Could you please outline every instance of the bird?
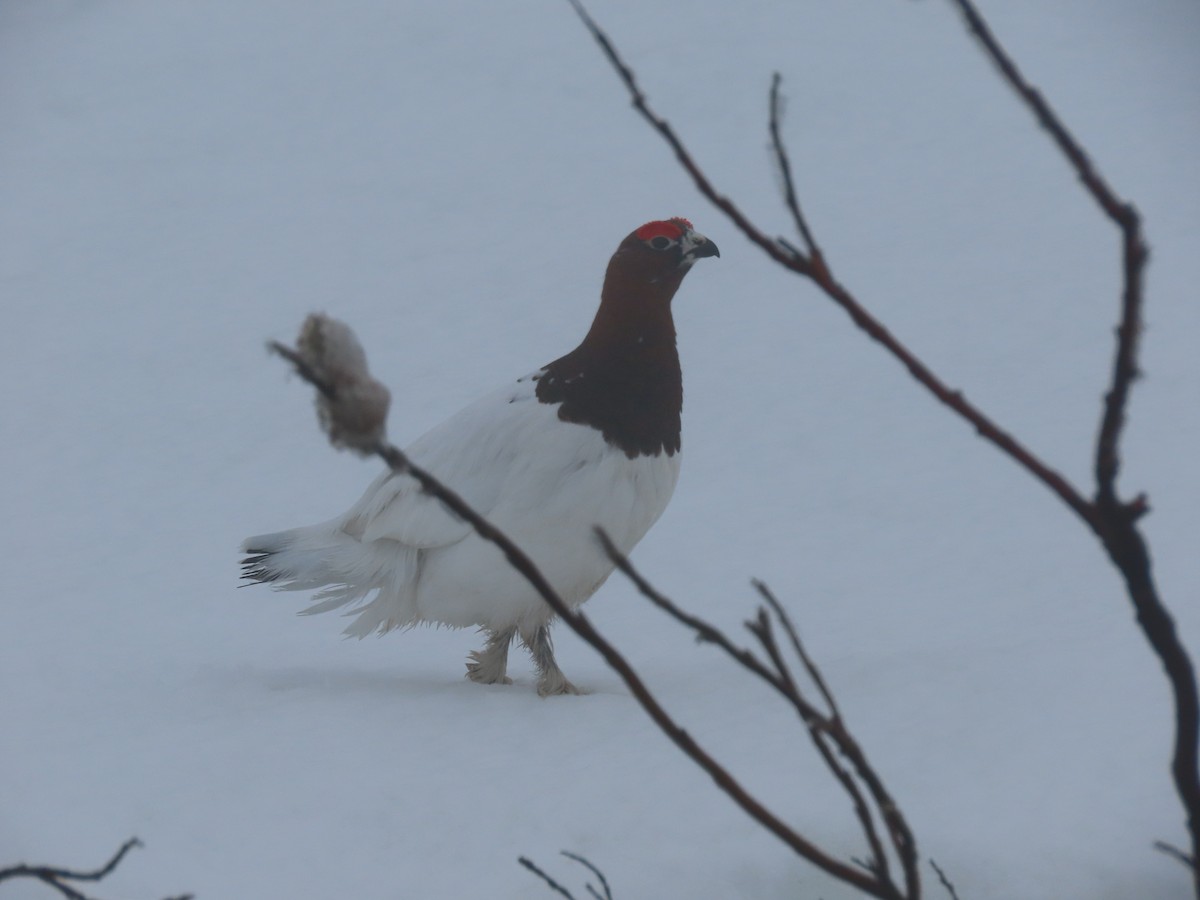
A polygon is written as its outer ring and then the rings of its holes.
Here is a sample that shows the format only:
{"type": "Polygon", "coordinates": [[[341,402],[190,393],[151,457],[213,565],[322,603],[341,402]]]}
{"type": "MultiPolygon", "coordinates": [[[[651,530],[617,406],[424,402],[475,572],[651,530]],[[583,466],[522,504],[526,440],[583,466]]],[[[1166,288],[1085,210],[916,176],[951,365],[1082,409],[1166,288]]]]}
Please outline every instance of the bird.
{"type": "MultiPolygon", "coordinates": [[[[572,351],[476,400],[414,441],[404,451],[413,462],[432,473],[523,549],[570,608],[576,609],[599,589],[616,567],[595,538],[595,527],[603,528],[621,555],[628,554],[665,511],[679,477],[681,442],[682,376],[671,303],[686,274],[698,259],[720,256],[717,246],[682,217],[644,223],[623,239],[607,264],[596,315],[581,342],[572,351]]],[[[304,615],[340,609],[354,618],[344,633],[359,637],[425,624],[478,629],[487,637],[482,648],[469,654],[466,677],[481,684],[512,684],[507,674],[509,648],[517,638],[533,658],[539,695],[581,694],[556,664],[551,636],[552,610],[501,554],[407,475],[384,471],[343,515],[316,525],[251,537],[243,542],[242,579],[283,590],[316,592],[304,615]]]]}

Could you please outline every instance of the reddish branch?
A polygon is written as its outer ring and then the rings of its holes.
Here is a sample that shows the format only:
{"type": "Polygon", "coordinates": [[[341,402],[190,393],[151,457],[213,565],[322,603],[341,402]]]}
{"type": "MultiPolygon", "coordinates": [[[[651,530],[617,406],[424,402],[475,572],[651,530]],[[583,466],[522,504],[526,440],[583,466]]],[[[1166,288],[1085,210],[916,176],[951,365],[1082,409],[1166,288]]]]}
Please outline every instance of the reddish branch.
{"type": "Polygon", "coordinates": [[[770,666],[744,648],[737,647],[724,632],[704,620],[681,609],[646,580],[618,550],[603,532],[598,533],[607,554],[646,598],[683,625],[694,630],[699,641],[716,644],[735,661],[773,687],[795,708],[825,765],[849,796],[872,853],[866,868],[875,878],[880,896],[916,898],[921,894],[915,838],[900,810],[864,752],[846,726],[832,694],[814,661],[804,648],[797,631],[781,604],[762,581],[753,582],[785,633],[792,648],[829,709],[822,711],[804,695],[784,658],[774,634],[774,624],[767,610],[760,607],[755,618],[745,623],[765,651],[770,666]],[[884,822],[892,852],[899,858],[904,874],[904,892],[892,881],[889,862],[876,826],[876,815],[884,822]],[[843,758],[851,765],[849,771],[840,763],[843,758]]]}
{"type": "MultiPolygon", "coordinates": [[[[851,763],[858,778],[864,783],[886,826],[892,846],[901,858],[906,880],[906,896],[914,898],[919,895],[918,861],[915,838],[898,806],[875,769],[870,765],[865,754],[845,724],[832,693],[815,663],[806,651],[786,610],[764,583],[756,580],[754,585],[781,623],[798,658],[829,708],[828,731],[838,749],[851,763]]],[[[880,855],[880,863],[887,861],[880,855]]],[[[760,610],[760,619],[766,618],[760,610]]]]}
{"type": "MultiPolygon", "coordinates": [[[[1191,859],[1200,859],[1200,702],[1193,665],[1155,585],[1148,548],[1136,522],[1150,508],[1143,494],[1126,503],[1118,498],[1116,482],[1120,466],[1119,447],[1130,389],[1139,372],[1138,354],[1143,298],[1143,275],[1148,256],[1139,215],[1133,205],[1121,199],[1098,173],[1089,158],[1040,93],[1027,82],[970,0],[954,0],[969,28],[1009,84],[1052,137],[1090,195],[1121,232],[1123,285],[1112,374],[1095,448],[1096,497],[1091,505],[1096,522],[1093,526],[1126,583],[1140,626],[1164,666],[1173,691],[1176,725],[1172,769],[1176,790],[1185,808],[1192,845],[1191,859]]],[[[1196,895],[1200,899],[1200,868],[1192,865],[1196,895]]]]}
{"type": "MultiPolygon", "coordinates": [[[[997,40],[971,0],[952,0],[961,12],[968,27],[1007,82],[1032,112],[1068,160],[1090,195],[1121,231],[1123,248],[1123,277],[1122,306],[1111,386],[1106,396],[1104,412],[1096,447],[1095,474],[1097,482],[1097,501],[1117,505],[1115,483],[1119,468],[1119,445],[1130,387],[1138,374],[1137,355],[1143,292],[1143,271],[1148,258],[1148,250],[1142,237],[1140,218],[1134,206],[1118,197],[1096,170],[1089,157],[1040,93],[1027,82],[1011,58],[997,40]]],[[[1144,501],[1136,500],[1131,511],[1136,515],[1146,511],[1144,501]]]]}
{"type": "Polygon", "coordinates": [[[941,402],[969,421],[981,435],[992,442],[1038,478],[1090,524],[1093,516],[1090,504],[1059,474],[1047,466],[965,398],[961,391],[951,388],[940,379],[835,279],[813,239],[798,206],[785,149],[779,134],[778,74],[773,81],[770,123],[775,157],[784,179],[785,197],[808,251],[801,251],[784,240],[769,237],[748,219],[732,201],[717,192],[669,123],[652,110],[632,71],[619,55],[609,39],[577,0],[569,0],[623,80],[637,110],[672,148],[679,162],[692,177],[699,191],[725,214],[743,234],[778,264],[811,280],[849,315],[857,326],[882,345],[905,366],[907,370],[941,402]]]}
{"type": "MultiPolygon", "coordinates": [[[[729,218],[736,227],[775,262],[807,278],[846,311],[856,325],[891,353],[923,387],[1056,495],[1081,518],[1097,536],[1124,579],[1141,628],[1162,662],[1172,687],[1176,718],[1172,771],[1192,839],[1193,858],[1200,858],[1200,706],[1194,669],[1154,583],[1148,550],[1136,522],[1149,509],[1144,495],[1126,503],[1118,498],[1119,446],[1130,388],[1138,373],[1137,349],[1142,301],[1142,277],[1148,254],[1135,207],[1119,198],[1096,171],[1089,158],[1041,94],[1027,83],[970,0],[952,0],[983,48],[1072,165],[1085,188],[1121,231],[1124,281],[1113,371],[1095,448],[1096,493],[1092,501],[954,389],[948,386],[899,341],[836,280],[801,212],[780,127],[779,75],[772,80],[769,126],[776,160],[784,182],[784,199],[805,248],[801,249],[782,239],[771,239],[714,187],[668,122],[651,109],[634,73],[578,0],[570,2],[619,75],[636,109],[672,149],[679,163],[692,177],[697,189],[729,218]]],[[[1200,898],[1200,869],[1196,870],[1196,893],[1200,898]]]]}
{"type": "Polygon", "coordinates": [[[570,0],[586,26],[620,75],[632,99],[633,105],[673,149],[679,162],[691,176],[699,191],[723,212],[746,237],[762,249],[778,264],[811,280],[849,315],[857,326],[882,345],[903,364],[910,374],[944,404],[969,421],[981,435],[992,442],[1049,487],[1090,524],[1094,514],[1088,501],[1060,475],[1048,467],[966,399],[961,392],[945,384],[834,278],[812,237],[798,206],[787,155],[779,133],[780,102],[778,93],[779,75],[774,76],[771,94],[770,123],[775,158],[784,180],[785,197],[808,251],[800,251],[786,241],[769,237],[743,214],[732,201],[717,192],[669,123],[652,110],[632,71],[619,55],[612,43],[577,0],[570,0]]]}
{"type": "MultiPolygon", "coordinates": [[[[515,570],[520,573],[562,620],[581,638],[599,652],[611,668],[619,674],[641,706],[665,735],[711,776],[715,783],[742,809],[801,856],[833,876],[868,894],[886,900],[915,900],[917,893],[901,894],[880,872],[886,873],[886,859],[878,853],[875,868],[866,870],[829,854],[790,827],[753,796],[667,713],[623,655],[596,630],[584,614],[566,605],[534,563],[514,542],[466,503],[461,496],[409,459],[400,449],[385,441],[377,441],[361,448],[379,456],[393,471],[413,477],[428,494],[470,525],[479,536],[496,546],[515,570]]],[[[337,393],[335,386],[320,376],[297,351],[277,342],[269,342],[269,348],[292,363],[297,373],[336,405],[337,393]]],[[[772,672],[745,650],[738,659],[791,699],[806,722],[822,715],[798,694],[788,695],[785,673],[772,672]]],[[[642,586],[645,582],[632,569],[626,559],[601,535],[611,558],[642,586]]],[[[915,871],[911,871],[905,848],[896,847],[904,860],[908,884],[915,884],[915,871]]],[[[705,635],[721,635],[709,625],[705,635]]]]}

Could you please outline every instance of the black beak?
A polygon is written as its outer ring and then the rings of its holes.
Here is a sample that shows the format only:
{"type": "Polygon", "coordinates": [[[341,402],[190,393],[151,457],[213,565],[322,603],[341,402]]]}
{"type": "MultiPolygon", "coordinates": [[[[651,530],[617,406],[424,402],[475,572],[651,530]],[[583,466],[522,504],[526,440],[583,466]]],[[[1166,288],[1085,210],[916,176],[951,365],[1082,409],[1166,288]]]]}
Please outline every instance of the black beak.
{"type": "Polygon", "coordinates": [[[693,259],[708,257],[720,257],[720,253],[716,243],[706,238],[703,243],[697,245],[688,252],[687,256],[693,259]]]}

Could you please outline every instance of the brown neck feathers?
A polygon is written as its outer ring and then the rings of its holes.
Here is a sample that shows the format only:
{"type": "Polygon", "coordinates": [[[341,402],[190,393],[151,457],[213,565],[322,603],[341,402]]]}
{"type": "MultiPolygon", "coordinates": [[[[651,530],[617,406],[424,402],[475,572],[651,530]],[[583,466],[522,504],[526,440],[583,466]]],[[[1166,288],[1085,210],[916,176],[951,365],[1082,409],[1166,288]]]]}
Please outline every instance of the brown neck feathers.
{"type": "Polygon", "coordinates": [[[641,278],[624,278],[616,256],[608,270],[599,310],[587,335],[575,350],[547,365],[538,377],[537,396],[542,403],[561,404],[557,415],[564,421],[587,425],[600,431],[606,441],[622,450],[629,458],[679,452],[682,399],[682,381],[670,303],[685,273],[672,271],[660,279],[648,282],[641,278]]]}

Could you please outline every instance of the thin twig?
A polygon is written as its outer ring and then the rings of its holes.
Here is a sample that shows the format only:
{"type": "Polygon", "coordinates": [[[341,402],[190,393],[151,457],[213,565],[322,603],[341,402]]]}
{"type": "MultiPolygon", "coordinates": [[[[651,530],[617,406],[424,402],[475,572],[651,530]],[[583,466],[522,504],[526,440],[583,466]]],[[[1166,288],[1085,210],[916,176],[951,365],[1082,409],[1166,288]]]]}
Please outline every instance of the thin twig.
{"type": "Polygon", "coordinates": [[[1185,866],[1194,871],[1196,867],[1194,858],[1184,851],[1173,845],[1163,841],[1154,841],[1153,848],[1178,861],[1185,866]]]}
{"type": "MultiPolygon", "coordinates": [[[[972,33],[1008,83],[1051,136],[1095,202],[1121,231],[1123,275],[1121,307],[1110,387],[1107,391],[1095,451],[1096,498],[1093,527],[1124,579],[1141,628],[1161,662],[1172,687],[1176,727],[1171,773],[1185,813],[1192,842],[1192,859],[1200,858],[1200,695],[1192,662],[1178,635],[1173,619],[1161,600],[1153,577],[1150,554],[1136,521],[1149,509],[1144,495],[1126,503],[1119,500],[1116,483],[1120,465],[1119,448],[1131,386],[1139,371],[1137,356],[1143,298],[1143,275],[1149,254],[1141,232],[1141,220],[1134,206],[1120,198],[1099,174],[1084,150],[1041,94],[1025,78],[999,42],[971,0],[952,0],[972,33]]],[[[1200,868],[1193,866],[1195,895],[1200,899],[1200,868]]]]}
{"type": "MultiPolygon", "coordinates": [[[[652,585],[615,546],[601,528],[596,533],[609,558],[646,598],[678,621],[696,632],[700,640],[717,645],[733,659],[771,685],[797,710],[822,760],[849,796],[875,860],[874,864],[861,866],[875,878],[884,896],[916,898],[920,892],[915,840],[899,809],[861,749],[840,719],[831,719],[815,707],[798,689],[780,652],[765,610],[760,609],[757,618],[745,624],[763,647],[774,668],[769,669],[753,654],[733,644],[725,634],[706,621],[681,609],[652,585]],[[888,861],[877,833],[873,815],[853,775],[840,765],[828,741],[853,765],[856,774],[866,787],[888,830],[889,837],[904,869],[906,892],[902,895],[890,879],[888,861]]],[[[792,639],[798,643],[798,637],[788,621],[792,639]]],[[[816,665],[809,658],[807,664],[816,672],[816,665]]],[[[817,670],[817,681],[825,683],[817,670]]]]}
{"type": "MultiPolygon", "coordinates": [[[[876,872],[882,881],[891,884],[890,864],[877,831],[874,814],[854,776],[841,765],[828,746],[831,741],[843,756],[849,759],[857,770],[870,767],[850,735],[842,719],[835,699],[818,668],[802,645],[797,632],[783,607],[764,582],[754,578],[752,584],[770,606],[788,635],[794,651],[821,694],[830,712],[817,723],[807,722],[811,736],[827,767],[849,796],[875,861],[870,870],[876,872]],[[858,751],[860,759],[852,757],[858,751]]],[[[758,622],[753,630],[776,665],[786,672],[787,668],[777,647],[769,617],[760,607],[758,622]]],[[[881,812],[894,847],[900,855],[907,879],[908,863],[900,843],[895,840],[896,828],[884,811],[884,802],[892,803],[886,793],[881,797],[871,790],[872,801],[881,812]]],[[[799,689],[788,672],[786,676],[790,689],[798,695],[799,689]]],[[[909,897],[916,897],[914,886],[909,884],[909,897]]]]}
{"type": "Polygon", "coordinates": [[[820,671],[803,646],[798,633],[785,609],[765,583],[758,579],[753,579],[752,585],[770,606],[775,615],[781,622],[795,652],[829,708],[832,718],[840,721],[841,715],[833,693],[828,687],[820,671]]]}
{"type": "Polygon", "coordinates": [[[1116,502],[1116,480],[1120,466],[1119,445],[1130,388],[1138,374],[1137,353],[1143,294],[1143,276],[1148,257],[1148,249],[1142,236],[1140,217],[1135,207],[1118,196],[1099,173],[1086,152],[1039,91],[1028,82],[999,42],[971,0],[951,0],[959,9],[969,29],[1007,82],[1032,112],[1041,126],[1047,131],[1075,171],[1081,182],[1103,212],[1121,230],[1123,241],[1123,272],[1122,311],[1118,328],[1111,386],[1107,394],[1096,447],[1095,469],[1099,499],[1116,502]]]}
{"type": "Polygon", "coordinates": [[[685,611],[658,590],[640,573],[617,547],[603,529],[597,528],[596,534],[605,553],[618,569],[632,582],[642,595],[677,621],[696,632],[697,640],[718,646],[737,662],[762,679],[795,705],[802,720],[806,722],[819,720],[824,717],[817,708],[803,698],[789,693],[787,684],[781,676],[767,667],[750,651],[734,644],[724,632],[699,617],[685,611]]]}
{"type": "MultiPolygon", "coordinates": [[[[766,608],[758,607],[755,618],[745,622],[744,626],[758,640],[774,669],[782,693],[789,698],[802,695],[780,650],[778,643],[775,639],[771,620],[766,608]]],[[[806,725],[819,731],[827,731],[829,724],[827,716],[805,699],[798,709],[806,725]]],[[[626,564],[632,569],[632,562],[626,564]]]]}
{"type": "Polygon", "coordinates": [[[1116,493],[1115,483],[1119,468],[1119,444],[1130,387],[1138,373],[1137,354],[1142,298],[1143,271],[1148,258],[1148,251],[1141,234],[1140,218],[1134,206],[1118,197],[1095,168],[1087,153],[1066,127],[1042,94],[1028,82],[999,42],[971,0],[952,0],[961,13],[968,27],[1008,83],[1033,113],[1074,169],[1089,194],[1122,232],[1124,284],[1122,307],[1111,387],[1107,395],[1096,448],[1095,466],[1099,497],[1115,503],[1116,493]]]}
{"type": "Polygon", "coordinates": [[[669,124],[658,116],[649,106],[646,98],[637,83],[635,75],[617,52],[613,44],[592,18],[580,0],[568,0],[574,9],[628,88],[634,108],[654,127],[673,149],[677,159],[697,184],[702,193],[732,220],[748,238],[779,263],[807,275],[808,259],[803,255],[796,256],[756,229],[750,221],[730,199],[718,193],[692,158],[669,124]]]}
{"type": "Polygon", "coordinates": [[[570,900],[574,900],[573,895],[565,888],[561,886],[527,857],[522,856],[517,859],[521,865],[541,878],[551,889],[570,900]]]}
{"type": "Polygon", "coordinates": [[[565,850],[559,852],[564,856],[579,863],[589,869],[598,879],[604,891],[604,897],[600,898],[598,894],[589,883],[585,885],[589,892],[599,900],[613,900],[612,894],[606,878],[601,870],[584,857],[565,850]]]}
{"type": "MultiPolygon", "coordinates": [[[[774,156],[782,179],[785,204],[791,215],[795,226],[806,248],[811,263],[814,268],[826,269],[822,252],[800,207],[792,173],[789,156],[781,134],[781,127],[784,103],[780,90],[782,76],[777,72],[773,74],[769,96],[769,129],[774,156]]],[[[797,249],[781,240],[784,246],[798,254],[797,249]]]]}
{"type": "Polygon", "coordinates": [[[0,870],[0,882],[18,878],[31,878],[54,888],[70,900],[87,900],[86,896],[61,881],[98,881],[110,874],[132,848],[142,846],[138,838],[131,838],[122,845],[103,867],[89,872],[80,872],[47,866],[34,866],[22,864],[0,870]]]}
{"type": "Polygon", "coordinates": [[[936,873],[942,886],[945,888],[952,900],[959,900],[959,896],[956,891],[955,887],[941,867],[930,857],[929,863],[936,873]]]}
{"type": "Polygon", "coordinates": [[[817,710],[802,693],[794,678],[775,638],[773,625],[766,609],[759,607],[756,618],[744,624],[760,643],[775,669],[784,688],[782,692],[799,712],[814,745],[826,766],[849,796],[871,850],[873,862],[862,867],[874,873],[886,884],[891,884],[890,865],[877,831],[874,816],[855,778],[839,761],[835,749],[844,756],[845,729],[842,723],[817,710]]]}
{"type": "Polygon", "coordinates": [[[678,161],[692,178],[699,192],[722,211],[739,230],[778,264],[809,279],[848,314],[856,325],[900,361],[907,371],[942,403],[970,423],[982,437],[992,443],[1051,490],[1094,529],[1098,528],[1093,507],[1067,479],[1047,465],[965,398],[961,391],[949,387],[842,286],[826,266],[814,266],[808,256],[771,239],[755,225],[726,197],[720,194],[693,158],[670,124],[651,108],[632,70],[578,0],[569,1],[622,80],[636,109],[673,150],[678,161]]]}
{"type": "MultiPolygon", "coordinates": [[[[789,637],[795,652],[829,708],[832,716],[827,722],[825,730],[854,769],[854,773],[866,786],[888,830],[891,843],[900,859],[905,875],[907,897],[919,896],[919,864],[915,838],[905,818],[863,750],[846,726],[841,716],[835,699],[820,670],[803,645],[798,632],[783,606],[764,582],[756,578],[752,583],[774,611],[789,637]]],[[[860,795],[856,790],[850,793],[856,798],[860,795]]],[[[886,868],[886,860],[881,857],[881,864],[886,868]]]]}
{"type": "Polygon", "coordinates": [[[335,398],[335,391],[332,385],[318,374],[300,354],[291,348],[277,341],[268,341],[267,346],[269,350],[284,358],[294,366],[297,372],[301,377],[325,396],[331,399],[335,398]]]}
{"type": "MultiPolygon", "coordinates": [[[[970,0],[953,0],[992,61],[1051,136],[1093,198],[1121,230],[1124,279],[1112,379],[1106,395],[1095,451],[1096,499],[1089,502],[1075,486],[938,377],[869,313],[825,266],[816,266],[806,253],[782,240],[771,240],[726,197],[719,194],[668,122],[651,108],[632,71],[579,1],[569,1],[624,83],[635,108],[669,145],[701,194],[717,206],[744,235],[781,266],[809,278],[850,316],[856,325],[903,364],[910,374],[943,404],[970,423],[980,434],[1055,494],[1096,534],[1124,578],[1142,630],[1162,663],[1172,687],[1176,724],[1171,773],[1187,818],[1194,858],[1200,858],[1200,696],[1192,663],[1176,631],[1174,621],[1160,599],[1152,576],[1149,551],[1135,521],[1149,509],[1144,495],[1123,503],[1117,498],[1116,481],[1120,465],[1119,447],[1131,385],[1138,373],[1137,348],[1141,316],[1143,273],[1148,255],[1136,209],[1113,192],[1092,165],[1090,159],[1038,91],[1031,87],[999,44],[970,0]]],[[[782,172],[786,156],[776,120],[771,133],[782,172]]],[[[779,78],[771,83],[772,111],[778,109],[779,78]]],[[[1200,867],[1196,868],[1196,895],[1200,899],[1200,867]]]]}
{"type": "MultiPolygon", "coordinates": [[[[846,732],[840,721],[822,714],[816,717],[803,719],[810,738],[827,768],[841,785],[849,798],[871,851],[871,863],[866,865],[862,860],[851,859],[873,874],[884,884],[892,886],[890,863],[877,829],[874,813],[854,776],[839,761],[834,748],[844,755],[843,742],[846,732]]],[[[760,607],[756,619],[745,624],[759,641],[787,687],[787,695],[796,707],[809,704],[801,694],[775,639],[771,620],[764,608],[760,607]]]]}
{"type": "MultiPolygon", "coordinates": [[[[89,871],[79,871],[48,866],[34,866],[22,864],[0,870],[0,882],[23,877],[33,879],[55,889],[69,900],[90,900],[87,896],[64,882],[69,881],[82,882],[97,882],[102,880],[114,871],[131,849],[143,846],[140,840],[134,837],[127,840],[102,867],[89,871]]],[[[192,900],[191,895],[183,895],[172,900],[192,900]]]]}

